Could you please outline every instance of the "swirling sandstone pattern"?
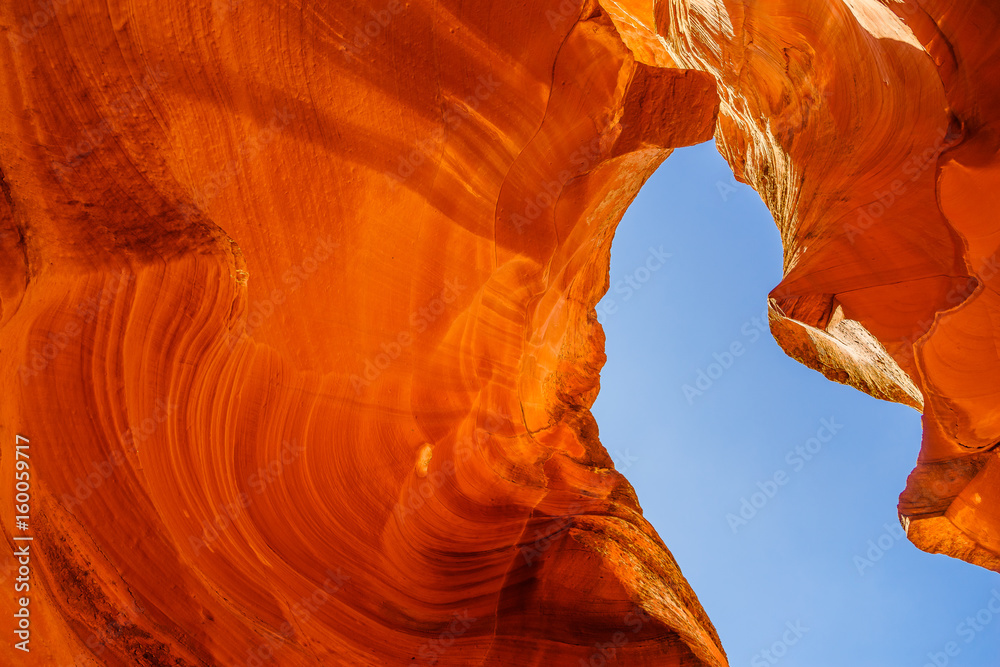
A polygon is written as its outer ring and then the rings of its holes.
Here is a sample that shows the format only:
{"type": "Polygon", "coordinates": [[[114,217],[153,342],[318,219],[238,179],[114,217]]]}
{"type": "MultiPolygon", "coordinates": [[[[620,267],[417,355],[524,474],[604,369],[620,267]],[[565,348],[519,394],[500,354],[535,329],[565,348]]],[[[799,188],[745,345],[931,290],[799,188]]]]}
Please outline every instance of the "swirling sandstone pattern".
{"type": "MultiPolygon", "coordinates": [[[[770,296],[772,331],[789,354],[840,382],[924,411],[924,442],[899,508],[913,543],[1000,571],[1000,417],[997,211],[1000,12],[987,0],[544,1],[531,3],[357,2],[11,0],[0,7],[0,187],[0,339],[2,475],[13,480],[15,433],[32,441],[32,653],[2,644],[3,663],[134,665],[340,664],[541,665],[547,664],[726,665],[716,631],[599,441],[590,408],[598,389],[604,341],[593,307],[607,288],[609,245],[623,210],[672,148],[715,138],[737,175],[757,189],[774,214],[785,248],[785,278],[770,296]]],[[[13,495],[4,481],[3,527],[13,533],[13,495]]]]}

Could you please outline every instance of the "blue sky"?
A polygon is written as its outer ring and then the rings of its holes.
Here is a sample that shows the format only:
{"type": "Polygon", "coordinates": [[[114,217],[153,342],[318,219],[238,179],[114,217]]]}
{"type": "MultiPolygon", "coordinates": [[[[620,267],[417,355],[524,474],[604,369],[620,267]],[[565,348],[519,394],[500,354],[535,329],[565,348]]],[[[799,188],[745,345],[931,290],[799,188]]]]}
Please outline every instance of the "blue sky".
{"type": "Polygon", "coordinates": [[[784,355],[765,327],[766,294],[781,280],[781,245],[771,214],[752,189],[736,182],[729,167],[711,142],[675,151],[644,187],[619,226],[612,250],[611,288],[597,310],[607,336],[607,361],[594,411],[604,445],[636,489],[646,515],[672,551],[717,628],[733,667],[787,666],[820,667],[1000,667],[1000,616],[988,608],[1000,609],[1000,576],[946,556],[924,554],[905,540],[896,520],[896,500],[916,460],[920,439],[920,415],[911,408],[882,401],[830,381],[784,355]]]}

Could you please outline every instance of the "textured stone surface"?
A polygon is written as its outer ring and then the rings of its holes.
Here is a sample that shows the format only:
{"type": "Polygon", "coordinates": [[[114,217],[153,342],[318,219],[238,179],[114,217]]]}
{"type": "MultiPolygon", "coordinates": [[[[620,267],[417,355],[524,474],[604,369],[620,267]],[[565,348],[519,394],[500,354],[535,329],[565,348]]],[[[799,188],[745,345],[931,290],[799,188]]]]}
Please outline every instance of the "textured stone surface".
{"type": "MultiPolygon", "coordinates": [[[[995,569],[1000,561],[997,305],[997,102],[997,12],[989,2],[693,2],[382,3],[13,1],[0,6],[0,343],[2,476],[12,481],[15,433],[31,442],[32,664],[541,664],[725,665],[716,631],[600,442],[591,412],[605,353],[593,307],[607,288],[609,248],[616,224],[639,188],[673,148],[715,138],[738,177],[755,187],[774,214],[785,248],[785,278],[770,296],[771,330],[790,355],[840,382],[924,410],[925,441],[899,506],[913,543],[995,569]]],[[[3,530],[13,527],[11,485],[4,481],[3,530]]],[[[5,642],[2,661],[26,659],[5,642]]]]}

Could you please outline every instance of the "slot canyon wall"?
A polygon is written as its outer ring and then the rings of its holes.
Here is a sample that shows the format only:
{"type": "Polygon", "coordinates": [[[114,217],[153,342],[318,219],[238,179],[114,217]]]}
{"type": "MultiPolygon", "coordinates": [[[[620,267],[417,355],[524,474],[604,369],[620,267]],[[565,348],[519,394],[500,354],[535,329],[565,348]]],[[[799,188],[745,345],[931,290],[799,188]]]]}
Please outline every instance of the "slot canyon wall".
{"type": "Polygon", "coordinates": [[[898,507],[909,539],[918,546],[1000,572],[1000,352],[1000,226],[990,221],[1000,205],[998,7],[987,0],[607,0],[522,2],[233,0],[175,1],[11,0],[0,5],[0,418],[4,585],[10,592],[28,560],[30,591],[4,595],[3,617],[12,620],[28,596],[27,654],[4,640],[0,663],[36,665],[577,665],[727,665],[721,641],[625,478],[614,469],[589,410],[598,390],[604,338],[593,309],[607,288],[610,245],[616,225],[640,186],[673,149],[715,138],[738,178],[754,187],[773,213],[784,245],[784,279],[768,297],[772,333],[789,355],[834,380],[922,411],[924,434],[898,507]]]}

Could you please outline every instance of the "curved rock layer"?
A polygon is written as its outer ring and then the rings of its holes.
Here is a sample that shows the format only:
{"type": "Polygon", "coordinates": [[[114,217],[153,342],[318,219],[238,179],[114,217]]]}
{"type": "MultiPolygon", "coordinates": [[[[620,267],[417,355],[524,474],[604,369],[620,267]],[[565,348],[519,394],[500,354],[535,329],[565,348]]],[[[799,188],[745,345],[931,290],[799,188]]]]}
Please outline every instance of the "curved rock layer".
{"type": "MultiPolygon", "coordinates": [[[[3,527],[10,538],[30,536],[30,655],[5,642],[2,661],[66,665],[552,664],[726,665],[725,655],[712,624],[601,444],[590,412],[605,354],[593,307],[607,288],[609,249],[616,224],[643,182],[674,148],[715,138],[737,175],[757,189],[773,212],[785,245],[785,278],[770,296],[772,332],[791,355],[834,379],[924,411],[921,457],[899,504],[910,538],[919,546],[1000,570],[998,366],[995,252],[1000,241],[989,218],[997,196],[997,12],[986,2],[713,2],[706,0],[501,3],[215,0],[210,3],[11,0],[0,7],[0,188],[0,372],[8,389],[0,409],[3,479],[28,468],[30,527],[15,525],[15,489],[4,482],[3,527]],[[30,467],[14,460],[17,434],[29,439],[30,467]]],[[[14,581],[24,541],[7,540],[4,579],[14,581]]],[[[20,603],[4,597],[5,615],[20,603]]]]}

